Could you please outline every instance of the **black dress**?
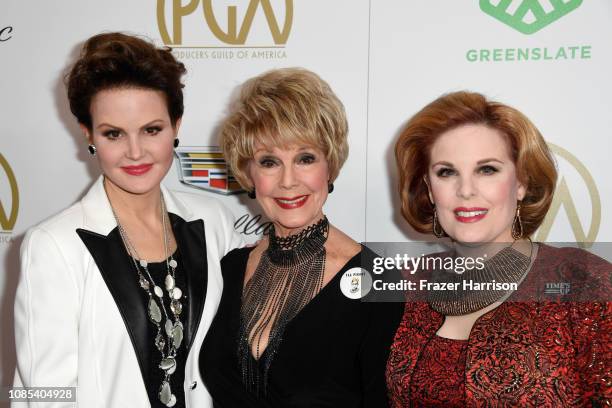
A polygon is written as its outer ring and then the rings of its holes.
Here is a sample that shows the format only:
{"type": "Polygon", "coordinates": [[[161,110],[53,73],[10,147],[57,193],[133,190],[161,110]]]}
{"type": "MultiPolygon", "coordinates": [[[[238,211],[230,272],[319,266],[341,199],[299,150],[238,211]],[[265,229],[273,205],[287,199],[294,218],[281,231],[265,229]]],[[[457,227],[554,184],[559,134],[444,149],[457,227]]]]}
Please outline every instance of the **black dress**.
{"type": "Polygon", "coordinates": [[[202,346],[199,363],[202,377],[213,399],[214,407],[225,408],[250,407],[332,407],[337,408],[364,407],[383,408],[388,406],[384,373],[390,345],[403,311],[403,303],[373,303],[350,299],[344,296],[340,289],[340,279],[345,271],[362,265],[361,253],[354,256],[288,324],[279,347],[268,371],[268,381],[265,396],[258,396],[250,392],[244,387],[237,356],[237,350],[242,292],[245,272],[249,255],[253,248],[244,248],[231,251],[221,261],[224,286],[219,308],[202,346]]]}

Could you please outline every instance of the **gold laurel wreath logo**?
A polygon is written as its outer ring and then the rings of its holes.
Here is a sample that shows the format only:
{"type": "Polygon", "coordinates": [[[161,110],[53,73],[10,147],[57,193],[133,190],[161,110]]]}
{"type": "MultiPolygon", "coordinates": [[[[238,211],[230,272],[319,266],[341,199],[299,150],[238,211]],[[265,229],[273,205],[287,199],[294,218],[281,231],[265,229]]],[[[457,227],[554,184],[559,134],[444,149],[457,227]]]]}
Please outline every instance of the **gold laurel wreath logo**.
{"type": "Polygon", "coordinates": [[[0,155],[0,166],[4,171],[8,179],[11,189],[11,196],[12,198],[10,214],[7,216],[2,202],[0,200],[0,226],[3,231],[10,231],[13,229],[17,219],[19,206],[19,192],[17,182],[13,171],[8,162],[1,153],[0,155]]]}
{"type": "Polygon", "coordinates": [[[601,222],[601,202],[599,193],[595,182],[588,170],[577,158],[568,151],[559,146],[552,144],[548,144],[553,153],[567,161],[580,175],[588,190],[591,203],[591,221],[586,233],[578,216],[578,212],[566,181],[564,177],[562,177],[556,189],[555,194],[548,213],[538,231],[536,237],[537,241],[545,242],[556,219],[562,207],[564,208],[577,243],[583,248],[587,248],[591,247],[597,236],[601,222]]]}

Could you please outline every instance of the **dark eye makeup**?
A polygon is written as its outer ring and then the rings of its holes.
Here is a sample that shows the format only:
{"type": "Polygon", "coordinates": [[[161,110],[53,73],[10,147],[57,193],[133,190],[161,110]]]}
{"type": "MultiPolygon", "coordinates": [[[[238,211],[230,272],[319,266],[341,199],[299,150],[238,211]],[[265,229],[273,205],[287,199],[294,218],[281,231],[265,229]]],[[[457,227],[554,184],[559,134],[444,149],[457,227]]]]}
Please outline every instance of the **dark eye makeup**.
{"type": "Polygon", "coordinates": [[[484,165],[480,167],[479,167],[478,171],[483,174],[487,174],[486,175],[497,173],[499,170],[495,167],[491,165],[484,165]]]}
{"type": "Polygon", "coordinates": [[[304,164],[311,164],[315,162],[316,161],[316,157],[313,154],[309,153],[303,153],[305,154],[301,154],[298,159],[298,162],[304,164]]]}
{"type": "MultiPolygon", "coordinates": [[[[491,175],[500,172],[498,168],[492,165],[482,165],[477,168],[476,171],[481,174],[486,175],[491,175]]],[[[437,170],[435,174],[439,177],[448,177],[457,174],[457,172],[454,168],[448,167],[442,167],[437,170]]]]}
{"type": "Polygon", "coordinates": [[[145,132],[151,135],[155,135],[161,131],[163,129],[159,126],[150,126],[145,129],[145,132]]]}
{"type": "Polygon", "coordinates": [[[457,172],[452,168],[446,167],[442,167],[436,171],[436,175],[439,177],[448,177],[455,174],[457,172]]]}
{"type": "Polygon", "coordinates": [[[115,129],[108,129],[102,133],[103,135],[104,136],[110,139],[115,139],[119,137],[120,135],[120,131],[115,129]]]}
{"type": "Polygon", "coordinates": [[[259,158],[258,162],[261,167],[268,168],[274,167],[276,165],[276,161],[274,158],[266,156],[259,158]]]}

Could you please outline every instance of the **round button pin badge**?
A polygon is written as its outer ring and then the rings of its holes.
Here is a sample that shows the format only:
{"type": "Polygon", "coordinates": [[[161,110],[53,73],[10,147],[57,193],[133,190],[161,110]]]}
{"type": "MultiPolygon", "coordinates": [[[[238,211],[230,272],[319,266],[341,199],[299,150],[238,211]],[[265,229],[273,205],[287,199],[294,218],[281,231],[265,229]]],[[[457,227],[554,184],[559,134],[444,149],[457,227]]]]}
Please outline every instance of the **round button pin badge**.
{"type": "Polygon", "coordinates": [[[369,272],[361,268],[356,267],[350,269],[343,273],[340,282],[340,288],[342,292],[347,298],[354,299],[359,299],[367,295],[370,291],[372,287],[372,279],[369,272]]]}

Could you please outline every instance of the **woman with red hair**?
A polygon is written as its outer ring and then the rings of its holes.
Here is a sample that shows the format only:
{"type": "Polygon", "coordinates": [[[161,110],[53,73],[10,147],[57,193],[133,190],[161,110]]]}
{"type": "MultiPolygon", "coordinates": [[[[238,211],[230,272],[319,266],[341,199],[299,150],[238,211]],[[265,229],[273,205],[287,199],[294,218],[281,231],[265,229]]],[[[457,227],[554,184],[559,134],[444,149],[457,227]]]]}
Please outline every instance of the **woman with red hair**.
{"type": "Polygon", "coordinates": [[[531,241],[530,237],[541,224],[551,204],[557,176],[550,150],[536,127],[519,111],[501,103],[491,101],[478,93],[456,92],[439,97],[411,118],[397,141],[395,152],[400,178],[399,186],[403,216],[415,230],[451,239],[454,255],[489,255],[481,270],[474,268],[459,275],[453,271],[434,271],[428,277],[442,284],[471,280],[480,284],[494,282],[512,285],[519,290],[473,290],[465,288],[444,292],[428,291],[425,301],[407,300],[404,316],[395,336],[387,366],[387,382],[393,406],[597,406],[611,403],[611,342],[610,263],[585,251],[573,248],[558,248],[531,241]],[[556,296],[544,293],[544,282],[571,282],[570,293],[556,296]]]}

